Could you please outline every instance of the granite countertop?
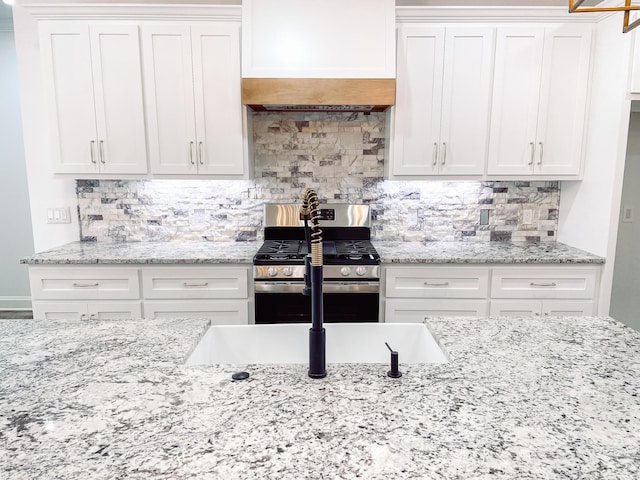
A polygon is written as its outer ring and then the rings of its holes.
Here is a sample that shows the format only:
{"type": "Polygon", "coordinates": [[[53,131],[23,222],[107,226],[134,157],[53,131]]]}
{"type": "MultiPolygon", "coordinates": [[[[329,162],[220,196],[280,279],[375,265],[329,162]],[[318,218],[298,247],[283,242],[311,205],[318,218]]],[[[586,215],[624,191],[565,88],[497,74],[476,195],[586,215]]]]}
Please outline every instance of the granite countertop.
{"type": "MultiPolygon", "coordinates": [[[[260,246],[261,242],[197,242],[132,242],[128,243],[74,242],[20,259],[21,263],[32,264],[189,264],[252,263],[252,258],[260,246]]],[[[373,244],[380,255],[382,263],[480,264],[495,263],[577,264],[586,263],[598,264],[604,263],[605,259],[584,251],[559,243],[541,243],[537,244],[500,242],[391,242],[374,240],[373,244]]]]}
{"type": "Polygon", "coordinates": [[[136,242],[118,243],[96,242],[83,242],[77,241],[44,251],[22,259],[20,263],[33,264],[199,264],[244,263],[251,264],[254,255],[259,247],[259,242],[136,242]]]}
{"type": "Polygon", "coordinates": [[[386,377],[387,365],[328,365],[328,377],[317,381],[307,378],[305,365],[281,366],[184,366],[183,361],[207,325],[205,320],[37,321],[0,320],[0,477],[15,480],[40,478],[227,479],[483,479],[637,479],[640,475],[640,334],[608,318],[454,318],[428,320],[449,356],[449,364],[413,366],[401,365],[404,375],[399,380],[386,377]],[[238,367],[252,373],[248,380],[236,382],[229,377],[238,367]]]}
{"type": "Polygon", "coordinates": [[[375,247],[384,263],[477,264],[497,263],[502,264],[601,264],[605,262],[604,258],[576,248],[560,243],[494,242],[376,242],[375,247]]]}

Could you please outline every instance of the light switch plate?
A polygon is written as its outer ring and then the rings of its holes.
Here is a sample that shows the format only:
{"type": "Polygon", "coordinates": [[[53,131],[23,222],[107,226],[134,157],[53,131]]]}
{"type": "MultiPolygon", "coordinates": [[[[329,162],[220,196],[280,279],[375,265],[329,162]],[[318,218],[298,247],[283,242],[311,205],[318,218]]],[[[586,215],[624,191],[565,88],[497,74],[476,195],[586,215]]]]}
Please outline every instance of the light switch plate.
{"type": "Polygon", "coordinates": [[[47,208],[47,224],[62,224],[71,223],[70,211],[69,207],[64,207],[60,208],[47,208]]]}
{"type": "Polygon", "coordinates": [[[526,225],[531,225],[533,222],[533,210],[531,209],[525,209],[523,212],[523,224],[526,225]]]}

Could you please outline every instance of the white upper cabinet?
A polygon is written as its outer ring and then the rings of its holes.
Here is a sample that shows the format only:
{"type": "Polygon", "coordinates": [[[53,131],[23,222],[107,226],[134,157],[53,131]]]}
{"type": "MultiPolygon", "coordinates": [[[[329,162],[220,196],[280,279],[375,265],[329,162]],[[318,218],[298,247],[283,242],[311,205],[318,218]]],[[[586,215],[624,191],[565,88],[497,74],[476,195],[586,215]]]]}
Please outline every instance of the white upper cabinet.
{"type": "Polygon", "coordinates": [[[467,175],[482,176],[485,167],[488,141],[490,99],[495,29],[488,27],[439,27],[419,25],[402,25],[399,29],[396,106],[394,112],[389,176],[467,175]]]}
{"type": "Polygon", "coordinates": [[[239,24],[235,22],[222,23],[182,24],[150,24],[141,26],[151,174],[196,174],[227,178],[245,178],[248,174],[245,150],[246,137],[243,133],[244,115],[241,100],[239,24]]]}
{"type": "Polygon", "coordinates": [[[242,0],[242,72],[244,77],[255,78],[395,78],[395,4],[394,0],[242,0]]]}
{"type": "Polygon", "coordinates": [[[85,22],[55,22],[40,23],[40,42],[43,61],[43,81],[48,109],[48,114],[55,173],[71,174],[143,174],[147,172],[147,164],[139,39],[137,26],[89,24],[85,22]]]}
{"type": "Polygon", "coordinates": [[[487,175],[527,176],[538,175],[552,178],[577,177],[581,169],[582,148],[587,100],[592,26],[576,24],[573,25],[499,27],[497,36],[488,166],[487,175]]]}

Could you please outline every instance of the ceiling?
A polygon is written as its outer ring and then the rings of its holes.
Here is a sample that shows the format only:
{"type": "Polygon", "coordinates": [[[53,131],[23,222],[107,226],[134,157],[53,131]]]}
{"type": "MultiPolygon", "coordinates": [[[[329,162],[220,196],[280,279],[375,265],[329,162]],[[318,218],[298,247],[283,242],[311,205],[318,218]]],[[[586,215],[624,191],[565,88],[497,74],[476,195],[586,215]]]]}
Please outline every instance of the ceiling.
{"type": "MultiPolygon", "coordinates": [[[[568,0],[396,0],[396,6],[561,6],[568,7],[568,0]]],[[[232,4],[240,4],[242,0],[192,0],[184,3],[209,3],[232,4]]],[[[12,18],[11,8],[0,1],[0,20],[12,18]]],[[[109,0],[72,0],[67,3],[110,3],[109,0]]],[[[583,6],[599,4],[602,0],[586,0],[583,6]]],[[[118,0],[112,3],[145,3],[138,0],[131,1],[129,0],[118,0]]],[[[176,3],[176,0],[157,0],[161,3],[176,3]]]]}

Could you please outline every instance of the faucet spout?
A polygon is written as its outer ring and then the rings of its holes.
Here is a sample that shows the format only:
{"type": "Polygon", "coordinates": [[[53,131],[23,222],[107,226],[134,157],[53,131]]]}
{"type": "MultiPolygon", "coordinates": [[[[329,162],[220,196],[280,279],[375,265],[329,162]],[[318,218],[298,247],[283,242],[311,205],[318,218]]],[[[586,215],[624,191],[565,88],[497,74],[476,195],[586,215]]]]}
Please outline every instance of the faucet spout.
{"type": "Polygon", "coordinates": [[[308,233],[308,221],[311,221],[311,243],[311,250],[306,259],[308,278],[311,288],[311,327],[309,333],[309,368],[308,375],[312,378],[324,378],[326,374],[326,333],[323,323],[323,266],[322,259],[323,255],[321,230],[319,228],[319,201],[315,189],[307,188],[303,195],[303,203],[301,212],[305,221],[305,229],[308,233]]]}

